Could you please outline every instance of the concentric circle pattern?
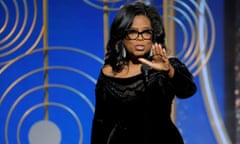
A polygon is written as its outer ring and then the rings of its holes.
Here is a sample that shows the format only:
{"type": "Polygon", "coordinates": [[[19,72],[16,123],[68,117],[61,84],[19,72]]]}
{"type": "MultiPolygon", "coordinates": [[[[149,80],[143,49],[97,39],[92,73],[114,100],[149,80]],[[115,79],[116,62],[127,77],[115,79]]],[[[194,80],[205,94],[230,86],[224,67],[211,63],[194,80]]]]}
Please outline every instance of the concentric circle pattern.
{"type": "MultiPolygon", "coordinates": [[[[76,143],[82,143],[84,137],[83,132],[91,123],[91,117],[94,111],[94,95],[93,91],[96,81],[96,74],[89,68],[98,65],[100,67],[104,61],[92,54],[75,48],[67,47],[48,47],[49,59],[49,64],[48,68],[49,83],[44,86],[44,70],[41,63],[37,63],[29,69],[22,68],[22,73],[11,78],[13,79],[5,80],[8,84],[2,92],[0,100],[1,108],[1,117],[5,117],[1,123],[1,128],[4,128],[4,136],[2,135],[6,144],[17,143],[24,143],[24,141],[28,141],[28,133],[35,123],[42,120],[51,121],[60,129],[61,136],[61,141],[69,141],[69,139],[65,137],[67,133],[71,133],[71,135],[75,135],[75,139],[70,140],[76,143]],[[48,101],[44,102],[45,93],[48,88],[48,101]],[[47,120],[45,119],[46,108],[50,117],[47,120]],[[86,62],[82,62],[83,58],[86,62]],[[66,63],[66,61],[70,62],[72,63],[66,63]]],[[[23,66],[27,66],[30,60],[43,59],[43,49],[37,49],[28,54],[21,54],[16,60],[6,71],[10,72],[15,68],[19,68],[23,66]]]]}
{"type": "Polygon", "coordinates": [[[7,65],[14,61],[14,59],[23,53],[28,53],[35,49],[39,43],[42,37],[43,30],[42,17],[42,11],[41,2],[36,0],[31,1],[23,0],[19,1],[19,0],[6,1],[2,0],[0,2],[0,11],[1,15],[0,24],[0,73],[2,73],[7,65]]]}
{"type": "Polygon", "coordinates": [[[108,12],[113,11],[117,11],[121,5],[127,2],[130,2],[134,0],[101,0],[97,1],[89,0],[83,0],[86,4],[94,8],[101,10],[108,11],[108,12]]]}
{"type": "MultiPolygon", "coordinates": [[[[49,134],[45,131],[48,126],[52,137],[45,141],[45,143],[59,143],[57,142],[72,144],[88,144],[90,135],[92,117],[95,109],[94,106],[95,100],[94,89],[100,69],[104,60],[95,54],[96,48],[90,46],[86,48],[78,46],[49,46],[45,43],[48,39],[47,34],[48,30],[46,24],[46,15],[47,7],[43,4],[48,0],[0,0],[0,90],[0,144],[27,144],[25,143],[37,144],[40,138],[48,138],[49,134]],[[40,135],[44,130],[46,135],[40,135]]],[[[199,75],[201,88],[199,90],[202,94],[203,104],[208,117],[208,122],[214,134],[214,138],[220,143],[230,143],[230,141],[220,114],[210,75],[208,65],[209,60],[213,53],[216,36],[214,18],[206,1],[188,0],[172,0],[173,3],[164,5],[168,0],[155,1],[153,0],[145,0],[146,3],[154,5],[162,15],[167,13],[167,17],[163,17],[164,22],[173,22],[175,26],[174,30],[176,47],[169,49],[174,51],[173,56],[177,57],[183,61],[193,74],[195,78],[199,75]]],[[[75,5],[69,5],[73,8],[80,9],[85,6],[95,10],[99,10],[99,13],[106,12],[108,14],[116,12],[124,3],[131,2],[134,0],[84,0],[75,5]]],[[[189,107],[177,101],[177,105],[182,110],[176,112],[182,116],[178,119],[180,126],[186,118],[185,113],[189,107]]],[[[93,36],[91,32],[93,25],[97,30],[102,29],[94,21],[94,25],[89,24],[89,35],[81,34],[89,38],[97,40],[102,38],[100,35],[93,36]]],[[[58,30],[60,24],[57,24],[52,27],[55,31],[67,32],[68,27],[58,30]]],[[[51,8],[52,16],[50,20],[54,19],[57,14],[56,9],[51,8]]],[[[84,13],[76,13],[83,24],[81,15],[85,15],[85,10],[84,13]]],[[[63,15],[68,14],[65,9],[61,9],[63,15]]],[[[172,36],[167,34],[167,44],[172,36]]],[[[78,43],[86,43],[80,37],[78,43]]],[[[65,16],[67,22],[71,20],[68,16],[65,16]]],[[[54,8],[56,3],[60,5],[62,1],[54,3],[54,8]]],[[[172,28],[165,25],[166,30],[172,28]]],[[[80,35],[70,35],[75,38],[80,35]]],[[[65,38],[70,37],[64,34],[65,38]]],[[[65,25],[71,25],[66,22],[65,25]]],[[[80,28],[76,26],[75,30],[80,28]]],[[[57,38],[55,40],[61,43],[57,38]]],[[[72,39],[68,39],[71,43],[72,39]]]]}
{"type": "Polygon", "coordinates": [[[198,2],[192,0],[188,1],[174,0],[175,4],[173,5],[168,5],[168,10],[173,10],[175,13],[175,15],[169,15],[168,18],[173,21],[176,25],[176,32],[178,36],[176,40],[177,45],[175,54],[187,65],[192,72],[195,77],[208,62],[213,50],[215,41],[215,26],[213,16],[206,2],[203,8],[198,2]],[[204,39],[202,39],[201,35],[204,35],[204,39]]]}

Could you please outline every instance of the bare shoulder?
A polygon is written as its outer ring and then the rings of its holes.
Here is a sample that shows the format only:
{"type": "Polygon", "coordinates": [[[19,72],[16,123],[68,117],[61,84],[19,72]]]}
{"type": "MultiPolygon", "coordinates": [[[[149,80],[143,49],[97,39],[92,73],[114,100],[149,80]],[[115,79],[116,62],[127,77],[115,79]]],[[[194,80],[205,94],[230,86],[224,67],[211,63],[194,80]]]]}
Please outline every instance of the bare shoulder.
{"type": "Polygon", "coordinates": [[[104,65],[102,69],[103,74],[104,74],[108,76],[113,76],[113,74],[112,67],[109,65],[104,65]]]}

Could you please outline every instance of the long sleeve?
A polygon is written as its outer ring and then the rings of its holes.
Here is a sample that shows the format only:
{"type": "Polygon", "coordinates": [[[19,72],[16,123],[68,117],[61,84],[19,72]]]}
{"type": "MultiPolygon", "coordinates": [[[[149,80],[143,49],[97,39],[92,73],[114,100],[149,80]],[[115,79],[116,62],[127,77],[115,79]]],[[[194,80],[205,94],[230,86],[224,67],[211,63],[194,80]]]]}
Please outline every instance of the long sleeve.
{"type": "Polygon", "coordinates": [[[105,110],[105,104],[104,106],[105,101],[104,97],[103,88],[101,83],[97,83],[97,85],[95,91],[96,95],[96,99],[95,110],[93,119],[92,123],[91,140],[91,144],[105,144],[104,140],[106,140],[106,136],[104,128],[105,116],[104,114],[105,110]]]}
{"type": "Polygon", "coordinates": [[[187,67],[181,61],[176,58],[169,58],[170,62],[174,68],[175,70],[174,76],[171,80],[174,86],[176,92],[176,96],[180,98],[187,98],[191,96],[196,92],[197,88],[192,75],[189,71],[187,67]]]}

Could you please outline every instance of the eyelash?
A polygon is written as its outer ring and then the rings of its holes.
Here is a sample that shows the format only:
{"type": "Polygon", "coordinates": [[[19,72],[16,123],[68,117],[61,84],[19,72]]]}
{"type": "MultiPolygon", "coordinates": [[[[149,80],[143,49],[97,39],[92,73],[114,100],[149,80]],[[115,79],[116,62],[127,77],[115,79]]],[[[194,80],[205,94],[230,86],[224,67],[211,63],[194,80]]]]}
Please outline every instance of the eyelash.
{"type": "Polygon", "coordinates": [[[128,33],[142,33],[147,32],[152,33],[152,30],[148,29],[150,30],[144,30],[141,32],[136,31],[138,30],[130,30],[132,29],[128,30],[128,33]]]}

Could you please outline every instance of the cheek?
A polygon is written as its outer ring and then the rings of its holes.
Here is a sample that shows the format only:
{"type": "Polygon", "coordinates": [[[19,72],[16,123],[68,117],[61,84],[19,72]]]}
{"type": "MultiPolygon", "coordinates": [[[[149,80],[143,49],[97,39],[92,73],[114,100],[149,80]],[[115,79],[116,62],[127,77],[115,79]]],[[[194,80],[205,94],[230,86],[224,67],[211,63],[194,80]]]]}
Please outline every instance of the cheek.
{"type": "Polygon", "coordinates": [[[131,46],[133,46],[133,42],[128,40],[124,40],[123,43],[125,47],[125,48],[130,49],[131,49],[131,46]]]}
{"type": "Polygon", "coordinates": [[[150,49],[151,49],[153,44],[150,40],[150,42],[146,43],[146,47],[150,49]]]}

